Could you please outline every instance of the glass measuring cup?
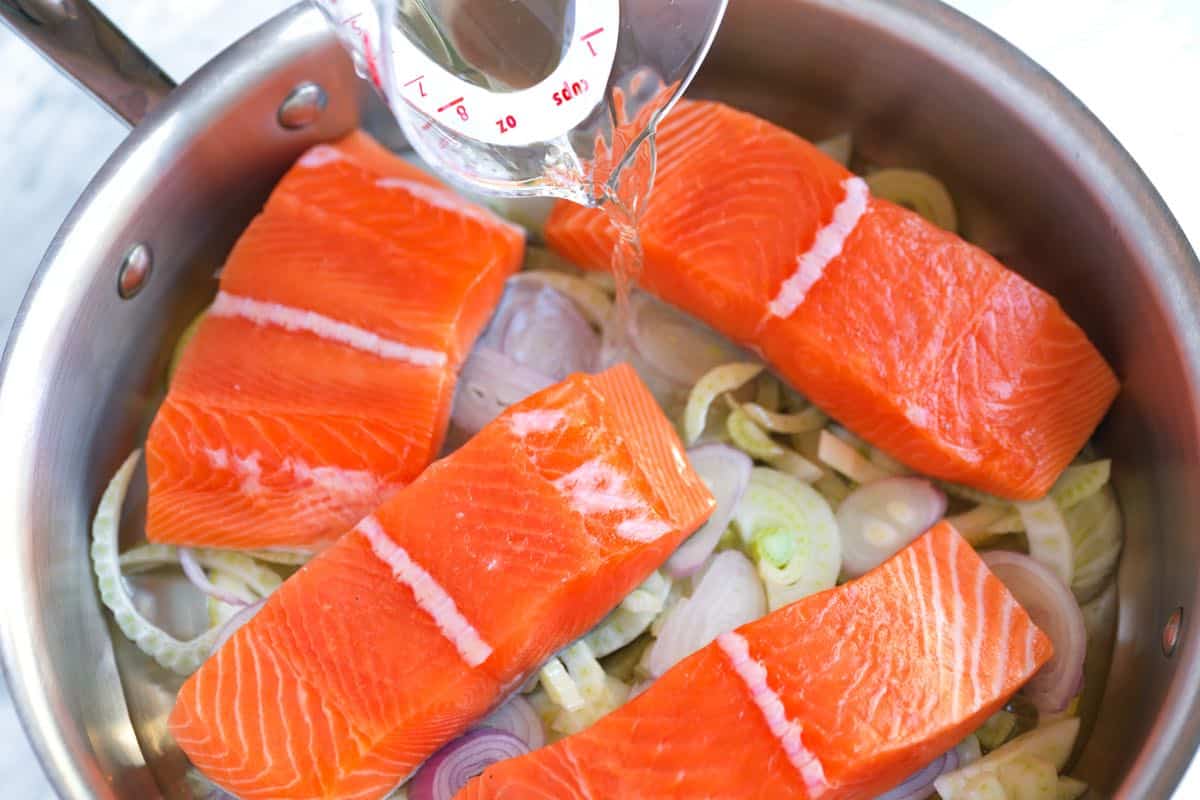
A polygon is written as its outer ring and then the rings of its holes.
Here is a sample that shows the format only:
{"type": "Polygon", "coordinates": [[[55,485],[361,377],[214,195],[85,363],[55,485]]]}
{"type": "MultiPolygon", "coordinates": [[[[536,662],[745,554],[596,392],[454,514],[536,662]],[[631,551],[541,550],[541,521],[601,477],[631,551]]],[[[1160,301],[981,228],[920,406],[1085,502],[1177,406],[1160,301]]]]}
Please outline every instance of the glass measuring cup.
{"type": "MultiPolygon", "coordinates": [[[[550,196],[594,206],[614,195],[626,165],[636,160],[648,133],[687,87],[710,47],[728,0],[317,0],[353,52],[360,70],[381,91],[417,153],[443,175],[469,189],[501,197],[550,196]]],[[[642,176],[637,192],[645,191],[648,179],[642,176]]]]}

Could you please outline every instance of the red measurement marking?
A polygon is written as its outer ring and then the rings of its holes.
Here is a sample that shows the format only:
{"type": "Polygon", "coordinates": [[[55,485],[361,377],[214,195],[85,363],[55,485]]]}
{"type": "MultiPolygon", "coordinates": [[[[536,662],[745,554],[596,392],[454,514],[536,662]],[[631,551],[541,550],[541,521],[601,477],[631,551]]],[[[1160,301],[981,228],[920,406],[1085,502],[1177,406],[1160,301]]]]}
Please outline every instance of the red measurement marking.
{"type": "Polygon", "coordinates": [[[511,115],[507,115],[507,116],[496,121],[497,124],[501,133],[506,133],[517,126],[517,121],[515,116],[511,115]]]}
{"type": "Polygon", "coordinates": [[[421,97],[426,97],[427,94],[424,90],[422,81],[424,76],[421,75],[404,84],[405,89],[415,83],[417,84],[421,97]]]}
{"type": "Polygon", "coordinates": [[[443,112],[450,108],[460,104],[464,102],[464,97],[460,97],[453,100],[438,108],[437,111],[439,113],[443,112]]]}
{"type": "Polygon", "coordinates": [[[581,41],[586,43],[590,52],[595,58],[598,54],[593,45],[589,40],[593,37],[598,35],[604,31],[604,27],[601,27],[581,36],[581,41]]]}

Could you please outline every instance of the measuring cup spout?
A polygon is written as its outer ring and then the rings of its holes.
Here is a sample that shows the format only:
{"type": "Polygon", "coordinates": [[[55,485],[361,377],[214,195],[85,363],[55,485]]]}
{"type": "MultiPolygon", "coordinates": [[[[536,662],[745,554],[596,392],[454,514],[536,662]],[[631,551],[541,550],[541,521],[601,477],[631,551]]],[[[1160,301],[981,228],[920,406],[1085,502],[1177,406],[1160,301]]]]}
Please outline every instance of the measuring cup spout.
{"type": "Polygon", "coordinates": [[[450,181],[490,196],[559,196],[592,206],[602,201],[611,178],[624,172],[638,146],[689,83],[706,55],[725,11],[727,0],[400,0],[318,0],[356,57],[360,70],[382,93],[416,152],[450,181]]]}

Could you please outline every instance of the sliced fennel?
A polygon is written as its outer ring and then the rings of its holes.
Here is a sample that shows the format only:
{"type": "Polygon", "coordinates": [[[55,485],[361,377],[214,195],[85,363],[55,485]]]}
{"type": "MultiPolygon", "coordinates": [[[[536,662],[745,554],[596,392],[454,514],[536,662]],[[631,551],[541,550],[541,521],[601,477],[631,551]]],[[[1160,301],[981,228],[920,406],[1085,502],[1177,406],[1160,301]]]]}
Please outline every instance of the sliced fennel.
{"type": "Polygon", "coordinates": [[[984,503],[978,505],[968,511],[946,518],[972,545],[982,544],[995,535],[988,530],[996,523],[1009,517],[1011,512],[1007,506],[984,503]]]}
{"type": "MultiPolygon", "coordinates": [[[[282,579],[275,571],[256,562],[249,552],[198,548],[191,551],[196,561],[217,574],[229,575],[254,592],[258,597],[247,599],[251,601],[269,596],[282,584],[282,579]]],[[[179,549],[172,545],[144,544],[131,549],[119,557],[119,565],[127,575],[167,565],[176,565],[180,563],[179,549]]]]}
{"type": "Polygon", "coordinates": [[[1011,512],[1011,505],[1008,501],[977,489],[960,484],[947,481],[939,481],[939,485],[947,494],[960,499],[979,504],[999,506],[1011,512]]]}
{"type": "Polygon", "coordinates": [[[1018,503],[1017,508],[1025,528],[1030,554],[1036,560],[1055,572],[1067,587],[1071,586],[1074,575],[1074,550],[1070,534],[1058,505],[1051,496],[1035,501],[1018,503]]]}
{"type": "MultiPolygon", "coordinates": [[[[215,588],[228,592],[248,602],[254,602],[256,598],[252,589],[243,581],[231,574],[217,570],[213,570],[209,577],[215,588]]],[[[207,597],[207,603],[208,615],[210,626],[219,626],[227,622],[238,612],[240,607],[219,600],[214,597],[207,597]]]]}
{"type": "Polygon", "coordinates": [[[767,463],[805,482],[810,482],[819,478],[823,474],[820,468],[796,452],[777,443],[767,433],[752,420],[742,406],[735,406],[726,419],[726,429],[734,446],[751,456],[767,463]]]}
{"type": "Polygon", "coordinates": [[[656,570],[616,608],[582,639],[598,659],[606,656],[627,645],[647,630],[664,607],[672,585],[672,580],[656,570]]]}
{"type": "Polygon", "coordinates": [[[823,462],[856,483],[867,483],[889,477],[889,473],[874,464],[852,446],[830,432],[823,430],[820,434],[818,446],[818,457],[823,462]]]}
{"type": "Polygon", "coordinates": [[[577,641],[563,650],[559,655],[560,660],[578,689],[586,704],[598,702],[606,690],[604,670],[589,646],[584,641],[577,641]]]}
{"type": "Polygon", "coordinates": [[[774,469],[758,467],[753,470],[746,492],[734,513],[734,524],[747,551],[755,557],[759,574],[766,588],[769,609],[773,610],[801,598],[835,586],[841,567],[841,547],[837,524],[830,506],[816,490],[794,477],[774,469]],[[782,554],[791,557],[781,566],[773,561],[782,554]]]}
{"type": "Polygon", "coordinates": [[[969,781],[957,797],[961,800],[1009,800],[1006,790],[998,778],[994,774],[988,773],[977,776],[969,781]]]}
{"type": "Polygon", "coordinates": [[[563,707],[550,722],[551,729],[561,734],[568,735],[579,732],[624,703],[628,696],[629,689],[624,683],[606,674],[589,646],[582,640],[571,645],[560,653],[559,658],[579,692],[584,704],[574,708],[563,707]]]}
{"type": "Polygon", "coordinates": [[[1064,514],[1070,534],[1074,551],[1075,567],[1072,589],[1079,601],[1087,601],[1096,596],[1115,571],[1122,547],[1122,519],[1120,510],[1109,489],[1105,488],[1084,499],[1064,514]]]}
{"type": "Polygon", "coordinates": [[[816,407],[810,407],[802,411],[794,413],[782,413],[770,410],[758,402],[741,404],[741,411],[755,424],[764,429],[773,433],[790,434],[797,434],[820,430],[828,421],[828,417],[816,407]]]}
{"type": "MultiPolygon", "coordinates": [[[[1064,470],[1047,495],[1054,500],[1062,511],[1067,511],[1098,492],[1107,485],[1110,475],[1111,461],[1106,459],[1088,463],[1073,465],[1064,470]]],[[[1019,515],[1010,504],[1006,504],[1010,513],[989,527],[987,532],[997,534],[1024,531],[1024,525],[1019,515]]],[[[1005,502],[993,498],[992,502],[1005,502]]]]}
{"type": "Polygon", "coordinates": [[[214,628],[191,640],[181,641],[155,626],[138,612],[127,592],[118,555],[119,521],[128,486],[140,455],[139,450],[132,453],[117,472],[103,494],[93,522],[91,555],[102,601],[109,608],[122,632],[144,652],[164,667],[182,675],[187,675],[195,671],[209,655],[221,631],[214,628]]]}
{"type": "Polygon", "coordinates": [[[583,707],[573,711],[561,710],[552,716],[548,726],[555,734],[571,735],[588,728],[604,716],[624,704],[630,697],[630,687],[616,678],[605,675],[604,680],[604,689],[594,702],[589,702],[583,707]]]}
{"type": "Polygon", "coordinates": [[[995,775],[1004,789],[1007,800],[1056,800],[1058,777],[1055,765],[1041,758],[1031,755],[1020,755],[1007,765],[996,771],[995,775]]]}
{"type": "Polygon", "coordinates": [[[761,364],[746,362],[735,362],[716,367],[704,375],[693,387],[687,399],[683,417],[683,430],[685,443],[690,446],[696,442],[704,432],[707,423],[709,410],[716,398],[724,393],[736,390],[756,377],[764,369],[761,364]]]}
{"type": "Polygon", "coordinates": [[[1088,785],[1084,782],[1068,776],[1060,776],[1058,779],[1055,796],[1055,800],[1077,800],[1085,794],[1088,790],[1088,785]]]}
{"type": "Polygon", "coordinates": [[[936,225],[951,232],[957,232],[957,214],[953,200],[942,182],[926,172],[908,169],[884,169],[865,176],[873,195],[909,208],[936,225]]]}
{"type": "Polygon", "coordinates": [[[995,750],[1005,743],[1016,729],[1017,721],[1016,715],[1006,710],[1000,710],[987,719],[984,723],[975,733],[981,746],[988,751],[995,750]]]}
{"type": "Polygon", "coordinates": [[[1063,769],[1070,755],[1079,731],[1080,722],[1078,718],[1068,718],[1030,731],[1012,740],[973,763],[942,775],[935,782],[935,787],[942,800],[964,800],[972,797],[967,791],[971,783],[982,775],[998,775],[1019,759],[1031,757],[1049,762],[1055,771],[1063,769]]]}
{"type": "Polygon", "coordinates": [[[569,711],[582,709],[586,703],[579,687],[559,658],[553,658],[540,669],[539,680],[549,700],[555,705],[569,711]]]}

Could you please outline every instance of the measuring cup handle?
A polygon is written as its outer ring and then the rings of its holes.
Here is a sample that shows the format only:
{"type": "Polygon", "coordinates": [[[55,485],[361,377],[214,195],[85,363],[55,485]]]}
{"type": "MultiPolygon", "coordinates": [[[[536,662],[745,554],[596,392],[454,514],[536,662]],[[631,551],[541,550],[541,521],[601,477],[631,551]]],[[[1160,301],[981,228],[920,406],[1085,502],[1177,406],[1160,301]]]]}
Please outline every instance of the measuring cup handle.
{"type": "Polygon", "coordinates": [[[174,88],[175,82],[88,0],[0,0],[0,19],[114,114],[130,125],[135,125],[174,88]]]}

